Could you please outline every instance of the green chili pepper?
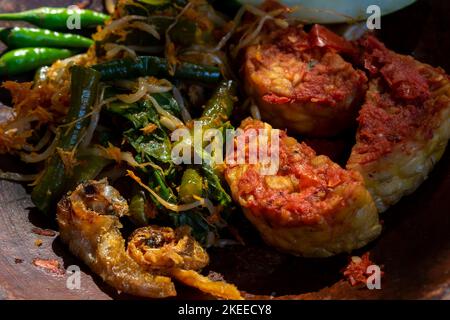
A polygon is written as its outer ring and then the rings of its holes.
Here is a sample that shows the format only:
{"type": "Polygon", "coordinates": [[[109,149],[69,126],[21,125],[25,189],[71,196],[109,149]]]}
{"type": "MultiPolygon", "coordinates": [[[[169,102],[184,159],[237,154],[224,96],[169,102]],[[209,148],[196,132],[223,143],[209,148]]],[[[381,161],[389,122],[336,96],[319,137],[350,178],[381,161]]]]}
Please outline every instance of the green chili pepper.
{"type": "Polygon", "coordinates": [[[65,30],[77,28],[88,28],[95,27],[104,23],[109,17],[108,15],[90,10],[58,8],[44,7],[15,13],[4,13],[0,14],[0,20],[21,21],[25,21],[42,28],[54,30],[65,30]],[[80,25],[76,25],[78,21],[80,25]]]}
{"type": "MultiPolygon", "coordinates": [[[[228,120],[231,114],[235,100],[237,88],[235,82],[230,80],[231,81],[225,81],[220,84],[206,105],[202,115],[197,121],[201,122],[203,131],[210,128],[221,128],[228,120]]],[[[207,186],[207,193],[209,198],[216,201],[222,205],[226,206],[231,202],[231,198],[222,186],[219,172],[214,169],[212,160],[209,154],[206,153],[202,145],[200,149],[194,148],[194,152],[198,157],[202,158],[201,170],[207,186]]],[[[191,129],[191,135],[195,134],[194,129],[191,129]]],[[[183,143],[187,143],[193,145],[192,141],[190,142],[183,141],[183,143]]],[[[192,128],[194,127],[187,124],[192,128]]]]}
{"type": "Polygon", "coordinates": [[[204,130],[208,128],[218,128],[222,126],[228,120],[231,115],[236,97],[237,86],[235,82],[231,80],[227,81],[223,81],[218,87],[211,98],[207,103],[201,117],[196,121],[200,121],[202,125],[204,130]]]}
{"type": "MultiPolygon", "coordinates": [[[[201,117],[196,120],[201,122],[203,130],[206,130],[210,128],[220,128],[228,121],[233,109],[237,88],[236,83],[231,80],[229,81],[225,81],[220,84],[206,105],[201,117]]],[[[194,149],[195,154],[201,155],[203,160],[201,165],[202,173],[205,179],[208,191],[208,197],[216,201],[225,206],[231,203],[231,198],[221,184],[220,173],[215,170],[209,154],[205,153],[203,149],[199,150],[194,149]]]]}
{"type": "Polygon", "coordinates": [[[75,54],[73,51],[65,49],[47,48],[23,48],[13,50],[6,53],[0,58],[0,76],[8,75],[9,76],[31,71],[42,66],[49,65],[58,60],[67,58],[75,54]]]}
{"type": "MultiPolygon", "coordinates": [[[[106,62],[93,66],[93,68],[102,74],[102,80],[111,80],[129,78],[134,78],[142,76],[151,76],[163,78],[171,78],[170,73],[169,75],[167,60],[162,58],[151,56],[141,56],[134,59],[123,59],[106,62]]],[[[220,80],[221,76],[219,68],[208,66],[189,63],[181,63],[177,68],[174,77],[172,78],[184,80],[193,80],[208,83],[216,83],[220,80]]]]}
{"type": "Polygon", "coordinates": [[[179,191],[179,196],[180,200],[184,203],[190,203],[196,201],[195,196],[201,197],[203,189],[203,180],[200,174],[195,169],[189,168],[184,171],[179,191]]]}
{"type": "MultiPolygon", "coordinates": [[[[92,110],[97,96],[98,86],[100,75],[97,71],[89,68],[74,66],[71,71],[71,92],[70,107],[66,117],[65,126],[59,128],[60,132],[60,136],[57,147],[62,151],[72,151],[79,142],[85,130],[91,121],[87,116],[92,110]]],[[[62,196],[66,189],[68,178],[67,171],[59,154],[55,153],[48,161],[44,172],[38,183],[34,188],[31,195],[33,201],[38,209],[50,215],[52,207],[57,200],[62,196]]]]}
{"type": "MultiPolygon", "coordinates": [[[[224,125],[231,115],[236,98],[237,88],[236,83],[231,80],[221,83],[207,103],[201,117],[197,120],[202,123],[203,130],[210,128],[215,128],[217,129],[224,125]]],[[[211,166],[207,155],[203,152],[202,172],[206,180],[208,188],[209,196],[217,201],[221,204],[226,205],[230,203],[231,199],[228,193],[223,188],[219,177],[219,173],[211,166]]]]}
{"type": "Polygon", "coordinates": [[[73,34],[61,33],[44,29],[30,28],[15,27],[13,28],[6,28],[0,29],[0,40],[2,41],[10,48],[39,47],[73,48],[88,48],[95,42],[91,39],[73,34]]]}

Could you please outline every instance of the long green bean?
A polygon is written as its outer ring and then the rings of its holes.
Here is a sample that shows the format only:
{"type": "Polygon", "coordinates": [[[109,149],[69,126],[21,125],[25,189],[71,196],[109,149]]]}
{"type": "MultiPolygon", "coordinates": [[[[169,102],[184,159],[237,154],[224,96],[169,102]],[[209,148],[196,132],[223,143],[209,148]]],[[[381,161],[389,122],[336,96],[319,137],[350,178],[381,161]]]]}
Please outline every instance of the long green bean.
{"type": "MultiPolygon", "coordinates": [[[[97,71],[89,68],[74,66],[71,71],[71,96],[69,112],[66,117],[66,123],[64,127],[60,127],[61,132],[57,147],[64,152],[72,152],[82,137],[84,131],[89,124],[88,114],[92,111],[97,96],[98,86],[100,75],[97,71]]],[[[31,195],[33,201],[38,209],[50,215],[54,204],[62,195],[65,191],[68,179],[67,169],[59,153],[55,153],[49,160],[47,164],[44,172],[38,183],[34,188],[31,195]]]]}
{"type": "MultiPolygon", "coordinates": [[[[131,78],[135,78],[143,76],[152,76],[162,78],[172,78],[168,70],[168,65],[166,59],[153,56],[141,56],[134,59],[123,59],[106,62],[93,66],[94,69],[100,72],[102,76],[102,80],[110,80],[131,78]]],[[[208,66],[189,63],[181,63],[177,67],[173,78],[183,80],[191,80],[209,83],[216,83],[220,81],[221,75],[219,68],[208,66]]]]}

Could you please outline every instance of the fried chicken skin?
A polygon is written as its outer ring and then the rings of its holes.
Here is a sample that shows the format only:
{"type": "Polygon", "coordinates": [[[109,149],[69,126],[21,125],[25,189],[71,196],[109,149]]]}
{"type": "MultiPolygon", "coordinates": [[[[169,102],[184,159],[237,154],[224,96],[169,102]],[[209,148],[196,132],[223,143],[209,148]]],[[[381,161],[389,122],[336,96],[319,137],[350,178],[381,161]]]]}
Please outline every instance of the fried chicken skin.
{"type": "Polygon", "coordinates": [[[57,212],[57,220],[59,225],[61,239],[68,245],[71,252],[85,262],[91,270],[97,274],[107,283],[121,292],[144,297],[157,298],[176,296],[176,292],[172,277],[185,284],[194,287],[219,298],[228,299],[241,299],[240,291],[234,286],[223,281],[214,281],[196,272],[209,263],[209,258],[206,252],[190,234],[189,228],[184,227],[174,230],[168,227],[150,226],[138,229],[131,235],[127,245],[120,232],[121,224],[118,218],[128,214],[128,206],[126,200],[120,195],[118,191],[109,185],[105,179],[100,181],[90,181],[77,187],[75,191],[66,196],[58,203],[57,212]],[[191,279],[199,279],[198,284],[191,279]]]}
{"type": "MultiPolygon", "coordinates": [[[[288,137],[284,131],[277,130],[279,138],[279,166],[275,175],[262,175],[261,163],[251,164],[247,160],[245,164],[236,164],[234,156],[228,157],[225,175],[235,201],[240,204],[247,218],[259,231],[266,243],[279,249],[296,255],[308,257],[326,257],[360,248],[376,238],[381,232],[377,211],[372,199],[359,173],[345,170],[325,156],[319,156],[305,144],[297,142],[294,138],[288,137]]],[[[256,120],[246,119],[241,124],[241,135],[254,135],[255,130],[266,129],[268,133],[273,131],[270,125],[256,120]]]]}
{"type": "Polygon", "coordinates": [[[361,62],[371,75],[372,80],[358,119],[359,125],[356,142],[347,165],[348,169],[359,171],[362,175],[379,211],[384,211],[405,195],[412,193],[427,177],[444,152],[450,135],[450,80],[443,70],[418,62],[411,57],[397,54],[389,50],[373,36],[368,36],[361,41],[363,52],[361,62]]]}
{"type": "Polygon", "coordinates": [[[351,64],[345,61],[338,52],[354,54],[353,45],[324,27],[316,25],[309,33],[304,32],[301,26],[292,26],[285,30],[276,31],[271,34],[260,44],[247,47],[245,61],[243,66],[246,92],[259,107],[262,119],[269,122],[275,127],[281,129],[287,129],[291,132],[318,137],[332,136],[348,128],[354,123],[360,103],[364,95],[367,79],[362,71],[354,69],[351,64]]]}
{"type": "Polygon", "coordinates": [[[130,236],[127,250],[131,257],[142,266],[150,271],[169,275],[173,278],[184,284],[198,289],[213,296],[224,299],[242,300],[240,292],[235,286],[224,281],[215,281],[207,277],[200,274],[194,270],[199,270],[206,266],[209,262],[209,258],[205,250],[190,235],[190,227],[181,227],[175,230],[165,227],[152,226],[138,229],[130,236]]]}

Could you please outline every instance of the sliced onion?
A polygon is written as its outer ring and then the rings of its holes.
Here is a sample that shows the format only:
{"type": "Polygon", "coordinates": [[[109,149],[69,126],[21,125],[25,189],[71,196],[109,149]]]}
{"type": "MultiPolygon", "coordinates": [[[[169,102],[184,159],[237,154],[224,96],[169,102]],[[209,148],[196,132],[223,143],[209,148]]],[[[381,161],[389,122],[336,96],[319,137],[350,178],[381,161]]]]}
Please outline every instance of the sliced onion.
{"type": "Polygon", "coordinates": [[[175,127],[175,129],[183,127],[185,127],[185,124],[179,119],[173,115],[169,112],[163,109],[156,100],[156,99],[151,96],[149,96],[149,98],[157,111],[162,117],[162,118],[166,118],[170,120],[173,124],[175,127]]]}
{"type": "Polygon", "coordinates": [[[173,131],[177,129],[177,123],[173,121],[169,118],[161,115],[160,120],[161,125],[168,129],[169,131],[173,131]]]}
{"type": "Polygon", "coordinates": [[[278,27],[283,28],[287,28],[289,25],[287,21],[283,19],[281,19],[275,17],[285,12],[285,8],[275,10],[270,12],[266,12],[256,7],[249,5],[244,5],[241,9],[243,12],[248,11],[256,16],[262,17],[258,22],[257,27],[250,33],[247,32],[254,28],[250,27],[246,32],[239,41],[238,45],[234,48],[232,53],[235,58],[240,50],[246,47],[254,42],[258,37],[264,25],[267,20],[273,20],[278,27]]]}
{"type": "Polygon", "coordinates": [[[139,78],[138,83],[138,90],[135,92],[131,94],[121,94],[116,96],[118,99],[124,102],[129,104],[134,103],[138,101],[144,97],[147,93],[147,88],[145,82],[143,78],[139,78]]]}
{"type": "Polygon", "coordinates": [[[52,156],[55,150],[59,140],[57,134],[49,147],[43,152],[39,154],[33,153],[29,154],[25,153],[21,153],[20,156],[22,161],[28,163],[35,163],[43,161],[47,159],[51,156],[52,156]]]}
{"type": "Polygon", "coordinates": [[[209,199],[200,197],[196,195],[193,195],[193,198],[198,201],[202,204],[202,206],[207,208],[210,214],[214,214],[216,211],[216,209],[213,204],[209,199]]]}
{"type": "Polygon", "coordinates": [[[146,84],[147,92],[151,94],[154,93],[161,93],[168,92],[172,90],[173,86],[168,80],[164,79],[159,80],[155,78],[150,77],[146,79],[146,84]]]}
{"type": "Polygon", "coordinates": [[[121,152],[121,161],[125,162],[131,166],[134,167],[139,167],[140,165],[135,159],[131,153],[129,152],[121,152]]]}
{"type": "Polygon", "coordinates": [[[157,28],[153,25],[148,24],[140,21],[137,21],[130,24],[130,27],[138,29],[150,34],[158,40],[162,39],[161,38],[160,35],[156,29],[157,28]]]}
{"type": "Polygon", "coordinates": [[[133,167],[139,167],[140,165],[134,158],[130,152],[124,152],[120,150],[121,149],[110,144],[108,148],[101,146],[94,146],[90,148],[83,151],[87,154],[90,154],[113,160],[117,162],[117,163],[124,162],[128,164],[133,167]]]}
{"type": "Polygon", "coordinates": [[[137,55],[135,51],[126,46],[113,43],[106,43],[104,46],[106,53],[105,57],[110,60],[111,59],[118,55],[121,51],[125,51],[132,59],[136,59],[137,55]]]}
{"type": "Polygon", "coordinates": [[[243,16],[246,10],[246,6],[241,6],[241,7],[237,13],[233,21],[233,26],[231,30],[220,40],[218,44],[214,50],[218,51],[225,45],[235,32],[237,28],[240,24],[243,16]]]}
{"type": "Polygon", "coordinates": [[[250,111],[253,118],[257,120],[261,120],[261,116],[260,111],[257,105],[253,103],[252,103],[250,107],[250,111]]]}
{"type": "Polygon", "coordinates": [[[170,37],[170,33],[173,28],[178,22],[179,20],[192,5],[190,1],[181,11],[175,18],[174,22],[168,27],[165,33],[166,43],[165,50],[165,54],[167,61],[168,68],[169,74],[174,75],[176,66],[174,65],[177,60],[175,55],[175,57],[171,56],[172,52],[171,48],[173,47],[173,42],[172,42],[170,37]]]}
{"type": "MultiPolygon", "coordinates": [[[[126,103],[133,103],[138,101],[143,98],[147,94],[158,93],[162,93],[167,92],[172,90],[172,84],[168,81],[164,79],[160,80],[152,77],[146,78],[138,78],[138,87],[137,91],[131,94],[121,94],[116,96],[117,98],[126,103]]],[[[121,85],[130,86],[130,83],[128,82],[121,81],[121,85]]]]}
{"type": "Polygon", "coordinates": [[[191,120],[192,120],[192,118],[190,114],[185,105],[184,100],[178,88],[174,86],[173,89],[173,95],[179,106],[180,106],[182,118],[184,123],[186,123],[191,120]]]}
{"type": "Polygon", "coordinates": [[[45,146],[47,145],[50,140],[52,136],[52,130],[47,130],[44,135],[35,146],[24,146],[23,149],[24,150],[28,152],[39,151],[45,146]]]}
{"type": "Polygon", "coordinates": [[[257,26],[253,32],[248,35],[246,34],[239,42],[236,48],[235,47],[235,52],[239,52],[241,48],[245,48],[246,47],[250,44],[257,38],[263,27],[266,21],[272,19],[272,17],[268,15],[262,17],[259,22],[257,26]]]}
{"type": "Polygon", "coordinates": [[[101,109],[104,104],[102,102],[104,95],[106,87],[103,86],[100,90],[100,93],[96,103],[94,107],[93,106],[92,114],[90,120],[89,126],[87,128],[84,139],[83,140],[80,145],[82,148],[86,148],[91,142],[99,121],[101,109]]]}
{"type": "Polygon", "coordinates": [[[136,15],[128,15],[113,21],[104,27],[101,31],[94,35],[95,40],[99,40],[100,41],[104,39],[108,35],[114,31],[128,24],[132,21],[137,20],[147,20],[147,17],[136,15]]]}

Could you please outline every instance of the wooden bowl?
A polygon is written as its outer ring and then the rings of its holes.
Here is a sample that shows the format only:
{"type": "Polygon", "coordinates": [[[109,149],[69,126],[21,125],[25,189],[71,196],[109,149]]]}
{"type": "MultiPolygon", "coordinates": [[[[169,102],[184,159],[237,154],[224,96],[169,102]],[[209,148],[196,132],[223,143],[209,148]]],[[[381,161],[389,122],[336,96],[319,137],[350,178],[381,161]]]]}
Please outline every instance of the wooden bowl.
{"type": "MultiPolygon", "coordinates": [[[[226,279],[234,283],[242,290],[251,294],[248,298],[266,298],[271,294],[283,299],[450,299],[450,150],[447,151],[427,180],[413,195],[405,198],[383,215],[384,229],[380,238],[369,246],[353,254],[359,255],[369,250],[373,259],[378,265],[383,265],[385,274],[380,290],[373,290],[352,288],[342,277],[341,270],[348,264],[349,255],[342,255],[325,259],[304,259],[282,254],[264,245],[252,228],[243,222],[249,233],[254,235],[246,246],[237,246],[210,250],[211,262],[209,269],[223,274],[226,279]]],[[[132,297],[121,295],[105,284],[78,260],[71,255],[57,236],[44,236],[33,233],[32,228],[56,228],[54,222],[41,215],[33,206],[25,185],[0,180],[0,299],[127,299],[132,297]],[[37,259],[57,259],[65,270],[72,265],[78,265],[81,269],[81,289],[69,290],[66,285],[69,274],[54,274],[32,264],[37,259]],[[43,243],[38,247],[36,240],[43,243]]],[[[445,69],[450,73],[450,62],[447,58],[450,51],[450,29],[446,15],[450,8],[450,3],[446,1],[428,1],[424,0],[394,14],[384,17],[379,35],[387,46],[399,52],[413,54],[420,60],[445,69]]],[[[73,1],[28,1],[0,0],[0,12],[22,10],[45,5],[54,6],[68,5],[73,1]]],[[[21,169],[12,157],[0,157],[0,169],[17,171],[21,169]]],[[[208,298],[193,290],[179,287],[180,297],[189,299],[208,298]]],[[[91,1],[90,8],[101,9],[101,1],[91,1]]]]}

